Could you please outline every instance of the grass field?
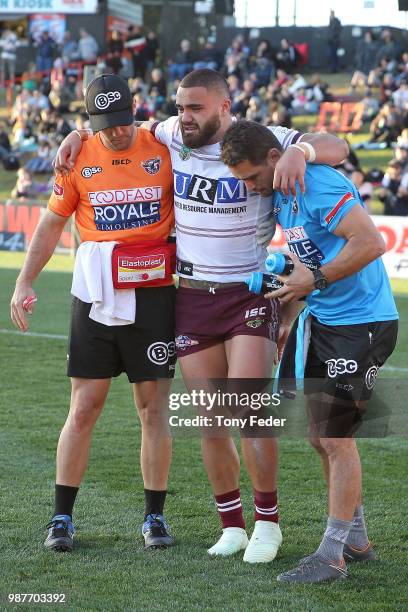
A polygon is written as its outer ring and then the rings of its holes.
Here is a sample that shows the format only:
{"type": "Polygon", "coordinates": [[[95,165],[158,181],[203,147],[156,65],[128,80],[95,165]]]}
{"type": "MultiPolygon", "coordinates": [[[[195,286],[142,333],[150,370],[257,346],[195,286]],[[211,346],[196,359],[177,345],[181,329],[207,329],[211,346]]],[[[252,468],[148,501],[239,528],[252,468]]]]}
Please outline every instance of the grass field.
{"type": "MultiPolygon", "coordinates": [[[[57,436],[66,416],[69,399],[69,383],[65,375],[66,342],[63,338],[45,337],[41,334],[67,335],[71,275],[67,272],[45,271],[36,285],[39,300],[30,330],[38,335],[15,334],[9,320],[8,305],[17,271],[1,256],[10,269],[0,269],[0,359],[2,378],[0,408],[1,420],[2,498],[1,609],[12,609],[6,603],[7,593],[66,593],[66,610],[224,610],[296,611],[356,610],[407,610],[407,528],[406,517],[408,447],[401,437],[360,441],[365,479],[365,502],[370,534],[381,559],[375,563],[349,566],[350,576],[347,582],[310,587],[289,587],[276,582],[276,574],[292,567],[299,557],[314,550],[324,528],[326,499],[318,460],[305,441],[282,439],[279,493],[284,544],[276,561],[266,566],[250,566],[242,562],[240,555],[226,560],[210,559],[205,551],[219,536],[218,520],[200,457],[198,438],[176,438],[166,512],[178,543],[172,550],[143,552],[140,530],[143,502],[143,488],[138,461],[140,430],[127,381],[123,376],[113,382],[107,404],[95,431],[90,466],[78,496],[75,515],[77,530],[76,547],[72,554],[50,554],[43,548],[44,528],[53,509],[54,458],[57,436]]],[[[388,365],[400,368],[408,368],[408,298],[397,298],[401,316],[399,344],[388,365]]],[[[249,530],[253,527],[251,491],[246,474],[242,475],[242,493],[249,530]]],[[[58,269],[68,261],[55,258],[51,268],[58,269]]],[[[38,609],[56,609],[62,606],[37,605],[38,609]]],[[[173,390],[180,388],[180,380],[175,381],[173,390]]]]}

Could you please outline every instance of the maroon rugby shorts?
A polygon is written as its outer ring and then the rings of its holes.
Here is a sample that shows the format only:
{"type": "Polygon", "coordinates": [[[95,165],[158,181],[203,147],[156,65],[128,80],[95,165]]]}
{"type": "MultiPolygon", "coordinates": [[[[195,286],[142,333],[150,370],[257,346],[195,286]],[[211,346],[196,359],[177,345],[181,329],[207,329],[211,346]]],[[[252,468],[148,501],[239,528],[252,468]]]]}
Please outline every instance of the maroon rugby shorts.
{"type": "Polygon", "coordinates": [[[247,335],[265,337],[277,343],[279,324],[279,300],[268,300],[261,295],[257,295],[249,291],[246,284],[242,283],[223,288],[216,288],[213,293],[206,289],[200,289],[184,287],[179,287],[176,296],[176,345],[178,358],[205,349],[238,335],[247,335]]]}

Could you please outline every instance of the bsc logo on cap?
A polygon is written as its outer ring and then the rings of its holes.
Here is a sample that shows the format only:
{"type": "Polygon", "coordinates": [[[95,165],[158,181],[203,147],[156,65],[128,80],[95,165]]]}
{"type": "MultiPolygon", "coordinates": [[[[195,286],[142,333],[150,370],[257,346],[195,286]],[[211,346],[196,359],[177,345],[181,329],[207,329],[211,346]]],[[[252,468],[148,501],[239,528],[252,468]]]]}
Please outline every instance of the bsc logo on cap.
{"type": "Polygon", "coordinates": [[[96,96],[94,102],[95,106],[100,110],[104,110],[108,108],[111,104],[121,99],[121,95],[119,91],[113,91],[106,93],[101,93],[96,96]]]}

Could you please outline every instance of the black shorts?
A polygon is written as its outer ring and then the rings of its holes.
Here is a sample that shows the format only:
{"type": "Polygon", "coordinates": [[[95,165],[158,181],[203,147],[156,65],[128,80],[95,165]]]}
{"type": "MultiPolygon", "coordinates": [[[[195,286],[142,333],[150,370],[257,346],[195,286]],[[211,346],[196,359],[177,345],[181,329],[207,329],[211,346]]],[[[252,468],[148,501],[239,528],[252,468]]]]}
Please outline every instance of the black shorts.
{"type": "Polygon", "coordinates": [[[321,437],[342,437],[354,434],[364,416],[365,404],[372,394],[379,369],[393,352],[397,340],[398,320],[349,325],[333,326],[324,325],[312,317],[311,328],[311,336],[304,377],[304,389],[306,395],[319,394],[308,400],[309,419],[321,437]],[[322,434],[322,424],[324,424],[324,434],[322,434]]]}
{"type": "Polygon", "coordinates": [[[311,324],[311,335],[305,370],[305,393],[314,392],[316,386],[314,382],[318,378],[318,390],[330,395],[347,399],[364,400],[369,399],[374,387],[379,367],[383,365],[394,349],[397,340],[398,320],[349,325],[331,326],[320,323],[313,317],[311,324]]]}
{"type": "Polygon", "coordinates": [[[91,305],[73,297],[71,316],[71,326],[69,339],[68,376],[73,377],[92,379],[112,378],[126,371],[130,383],[174,377],[176,357],[174,335],[175,286],[136,289],[136,319],[134,324],[119,326],[107,326],[89,318],[91,305]]]}

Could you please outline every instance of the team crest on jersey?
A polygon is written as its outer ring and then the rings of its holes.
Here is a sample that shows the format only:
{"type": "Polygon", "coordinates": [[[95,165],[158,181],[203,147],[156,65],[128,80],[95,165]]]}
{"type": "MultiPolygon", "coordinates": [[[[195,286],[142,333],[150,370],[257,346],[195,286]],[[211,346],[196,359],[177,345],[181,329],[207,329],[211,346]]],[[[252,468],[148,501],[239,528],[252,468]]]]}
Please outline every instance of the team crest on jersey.
{"type": "Polygon", "coordinates": [[[257,318],[246,322],[246,324],[247,326],[253,328],[251,329],[255,329],[259,327],[263,324],[265,320],[260,318],[257,318]]]}
{"type": "Polygon", "coordinates": [[[192,152],[191,148],[183,144],[179,152],[179,154],[180,158],[184,161],[187,161],[191,156],[191,152],[192,152]]]}
{"type": "Polygon", "coordinates": [[[200,343],[199,342],[190,338],[189,336],[185,335],[179,335],[175,340],[176,346],[178,349],[183,350],[191,346],[197,345],[200,343]]]}
{"type": "Polygon", "coordinates": [[[297,214],[299,210],[299,206],[296,197],[294,197],[292,205],[292,212],[295,214],[297,214]]]}
{"type": "Polygon", "coordinates": [[[64,191],[64,188],[56,183],[54,183],[53,187],[53,191],[57,199],[63,200],[64,191]]]}
{"type": "Polygon", "coordinates": [[[152,158],[149,159],[141,162],[141,165],[148,174],[153,175],[158,173],[160,169],[161,163],[161,158],[159,155],[158,157],[152,158]]]}

